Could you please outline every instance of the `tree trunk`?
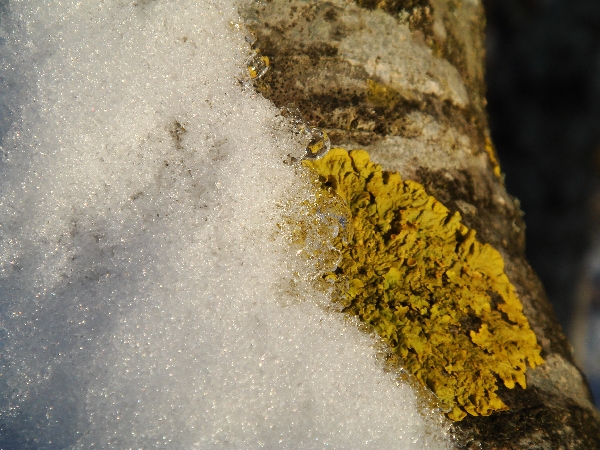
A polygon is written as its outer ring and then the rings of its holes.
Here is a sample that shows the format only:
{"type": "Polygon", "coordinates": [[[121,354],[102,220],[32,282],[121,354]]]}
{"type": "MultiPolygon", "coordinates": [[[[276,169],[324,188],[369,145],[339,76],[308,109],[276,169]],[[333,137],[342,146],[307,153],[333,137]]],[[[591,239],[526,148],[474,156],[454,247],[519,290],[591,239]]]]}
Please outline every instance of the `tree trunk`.
{"type": "Polygon", "coordinates": [[[257,40],[255,46],[270,59],[270,72],[256,83],[262,94],[280,107],[293,105],[300,110],[304,118],[328,132],[333,145],[349,149],[366,149],[377,164],[422,184],[428,192],[452,211],[460,211],[464,224],[476,231],[479,240],[496,248],[504,257],[506,274],[516,288],[526,315],[541,347],[545,364],[527,372],[527,389],[500,387],[499,394],[510,410],[485,417],[469,416],[454,425],[462,448],[579,448],[583,449],[600,448],[600,418],[593,406],[585,378],[573,361],[570,345],[561,331],[539,281],[524,257],[524,224],[518,201],[507,193],[490,138],[485,107],[484,56],[484,13],[480,0],[333,0],[327,1],[269,0],[254,4],[243,13],[257,40]]]}

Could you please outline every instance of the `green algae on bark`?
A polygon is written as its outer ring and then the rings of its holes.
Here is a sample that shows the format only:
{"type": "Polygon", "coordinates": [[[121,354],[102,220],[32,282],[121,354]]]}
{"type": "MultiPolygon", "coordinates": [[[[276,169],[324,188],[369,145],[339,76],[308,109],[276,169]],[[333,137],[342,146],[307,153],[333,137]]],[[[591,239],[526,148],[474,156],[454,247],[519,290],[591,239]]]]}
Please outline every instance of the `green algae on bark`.
{"type": "Polygon", "coordinates": [[[348,152],[337,147],[321,159],[303,163],[318,173],[322,190],[345,201],[350,219],[346,234],[336,237],[334,245],[343,255],[336,272],[324,276],[328,279],[346,279],[348,289],[336,298],[347,313],[358,317],[384,340],[410,373],[431,389],[450,409],[448,417],[460,421],[467,413],[476,416],[509,409],[496,393],[498,378],[511,390],[517,384],[525,388],[527,363],[533,368],[543,363],[536,337],[522,311],[522,305],[504,271],[504,262],[499,252],[489,245],[477,242],[474,231],[464,226],[458,213],[453,214],[416,182],[402,180],[399,174],[385,171],[370,160],[368,153],[361,150],[348,152]]]}

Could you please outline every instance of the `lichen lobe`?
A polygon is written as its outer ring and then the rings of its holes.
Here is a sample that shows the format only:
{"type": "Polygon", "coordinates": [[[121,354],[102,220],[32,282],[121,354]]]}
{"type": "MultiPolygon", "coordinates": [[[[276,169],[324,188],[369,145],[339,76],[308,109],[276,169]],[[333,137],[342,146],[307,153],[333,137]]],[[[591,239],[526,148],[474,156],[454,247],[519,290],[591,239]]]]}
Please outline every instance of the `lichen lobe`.
{"type": "Polygon", "coordinates": [[[398,173],[388,172],[370,160],[368,153],[361,150],[348,152],[340,148],[331,150],[322,160],[304,162],[319,174],[322,190],[345,201],[351,219],[346,234],[336,237],[335,246],[341,251],[342,259],[335,274],[325,276],[347,281],[347,289],[334,300],[342,304],[346,313],[354,315],[378,333],[405,367],[436,394],[438,398],[450,408],[449,417],[460,421],[467,413],[476,416],[509,409],[496,393],[498,378],[511,390],[517,384],[526,388],[526,364],[533,368],[543,362],[535,335],[522,311],[522,305],[504,271],[504,262],[499,252],[489,245],[478,242],[473,231],[464,226],[458,213],[453,214],[416,182],[402,179],[398,173]]]}

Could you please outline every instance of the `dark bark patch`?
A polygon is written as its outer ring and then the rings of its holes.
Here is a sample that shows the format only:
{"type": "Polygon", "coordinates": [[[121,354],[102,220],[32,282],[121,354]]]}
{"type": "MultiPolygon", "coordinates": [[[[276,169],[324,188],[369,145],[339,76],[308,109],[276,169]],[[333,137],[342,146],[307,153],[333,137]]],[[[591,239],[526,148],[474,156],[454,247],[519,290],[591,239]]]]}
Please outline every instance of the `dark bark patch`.
{"type": "Polygon", "coordinates": [[[600,425],[591,411],[571,403],[565,402],[549,393],[530,387],[524,390],[516,386],[513,390],[502,388],[497,393],[510,408],[507,412],[496,413],[486,417],[469,416],[454,426],[458,440],[458,449],[497,449],[517,449],[522,450],[545,449],[579,449],[584,450],[600,448],[600,425]]]}
{"type": "Polygon", "coordinates": [[[396,17],[402,10],[410,11],[416,8],[428,6],[431,6],[429,0],[356,0],[356,3],[360,6],[369,10],[380,9],[396,17]]]}
{"type": "Polygon", "coordinates": [[[464,335],[465,333],[468,337],[471,331],[475,332],[479,331],[482,324],[482,320],[478,317],[473,314],[471,315],[467,315],[460,319],[460,325],[464,335]]]}
{"type": "Polygon", "coordinates": [[[327,11],[324,15],[325,20],[329,22],[332,22],[336,20],[338,16],[337,10],[333,7],[328,10],[327,11]]]}

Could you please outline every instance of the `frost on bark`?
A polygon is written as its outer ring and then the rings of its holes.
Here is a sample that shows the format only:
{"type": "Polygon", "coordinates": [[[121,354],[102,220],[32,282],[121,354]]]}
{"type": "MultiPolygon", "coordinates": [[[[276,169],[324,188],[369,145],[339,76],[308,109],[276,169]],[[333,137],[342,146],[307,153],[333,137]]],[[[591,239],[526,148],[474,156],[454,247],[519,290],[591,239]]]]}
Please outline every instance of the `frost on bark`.
{"type": "Polygon", "coordinates": [[[586,381],[574,363],[570,347],[557,322],[539,281],[524,257],[524,223],[518,202],[506,192],[490,138],[485,108],[484,57],[484,13],[480,0],[332,0],[328,1],[268,0],[252,4],[243,13],[262,53],[270,58],[271,70],[257,85],[262,94],[280,107],[294,105],[311,124],[327,130],[333,146],[367,150],[375,162],[425,186],[427,192],[453,211],[459,211],[466,226],[475,230],[479,240],[496,248],[504,257],[506,273],[517,289],[526,314],[541,346],[545,364],[527,372],[527,389],[501,387],[498,393],[511,410],[484,417],[469,416],[454,426],[463,448],[600,448],[600,418],[592,403],[586,381]]]}

